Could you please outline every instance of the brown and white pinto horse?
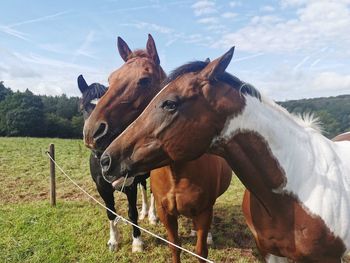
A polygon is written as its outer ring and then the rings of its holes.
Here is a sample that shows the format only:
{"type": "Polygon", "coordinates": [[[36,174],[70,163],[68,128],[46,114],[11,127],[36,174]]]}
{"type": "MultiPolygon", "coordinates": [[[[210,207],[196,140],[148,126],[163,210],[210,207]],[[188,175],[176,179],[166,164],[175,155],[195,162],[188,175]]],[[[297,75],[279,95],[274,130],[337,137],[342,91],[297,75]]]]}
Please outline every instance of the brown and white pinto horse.
{"type": "MultiPolygon", "coordinates": [[[[208,256],[207,238],[212,219],[213,208],[216,198],[222,194],[229,186],[233,172],[224,159],[217,156],[203,155],[200,159],[186,163],[178,163],[151,172],[151,188],[156,200],[158,214],[167,231],[169,240],[175,243],[179,244],[177,219],[180,214],[192,219],[197,233],[196,253],[204,257],[208,256]]],[[[161,67],[153,37],[149,36],[146,50],[139,50],[132,52],[128,46],[122,39],[118,37],[118,47],[120,55],[126,63],[109,76],[109,89],[99,101],[86,123],[84,129],[84,138],[86,145],[94,149],[106,145],[112,136],[121,132],[139,115],[155,95],[159,92],[161,87],[160,83],[166,77],[161,67]]],[[[115,187],[120,186],[124,180],[116,181],[113,173],[104,178],[115,187]]],[[[180,262],[180,251],[172,246],[173,262],[180,262]]]]}
{"type": "Polygon", "coordinates": [[[272,101],[262,96],[252,86],[225,72],[231,60],[234,49],[232,48],[221,57],[205,65],[194,63],[180,70],[176,76],[168,80],[167,84],[133,123],[109,145],[101,158],[110,158],[110,163],[102,165],[104,174],[113,172],[120,177],[131,171],[137,173],[170,163],[191,160],[208,151],[224,157],[251,194],[245,201],[244,212],[248,225],[254,236],[259,250],[268,262],[339,262],[350,246],[350,164],[348,159],[350,155],[350,142],[333,142],[321,135],[312,124],[290,114],[284,109],[272,101]]]}

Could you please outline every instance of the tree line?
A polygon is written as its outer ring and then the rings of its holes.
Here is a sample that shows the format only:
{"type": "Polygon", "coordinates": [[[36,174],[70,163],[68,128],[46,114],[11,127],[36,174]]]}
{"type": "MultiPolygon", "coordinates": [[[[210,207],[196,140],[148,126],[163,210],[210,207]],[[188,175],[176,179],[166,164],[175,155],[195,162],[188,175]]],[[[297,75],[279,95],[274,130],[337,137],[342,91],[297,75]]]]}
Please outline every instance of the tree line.
{"type": "Polygon", "coordinates": [[[72,97],[68,98],[66,95],[56,96],[42,96],[34,95],[31,91],[27,90],[23,92],[14,92],[10,89],[5,87],[4,83],[0,81],[0,136],[19,136],[42,137],[77,138],[81,138],[84,120],[81,113],[78,108],[79,97],[72,97]]]}
{"type": "MultiPolygon", "coordinates": [[[[66,95],[56,96],[49,96],[35,95],[27,89],[25,92],[13,92],[10,88],[6,88],[3,82],[0,81],[0,136],[19,136],[42,137],[77,138],[81,138],[84,120],[78,107],[79,97],[72,97],[68,98],[66,95]]],[[[294,100],[279,103],[289,111],[295,113],[314,113],[320,120],[323,129],[324,135],[330,138],[345,131],[350,131],[350,95],[342,95],[334,97],[294,100]]]]}

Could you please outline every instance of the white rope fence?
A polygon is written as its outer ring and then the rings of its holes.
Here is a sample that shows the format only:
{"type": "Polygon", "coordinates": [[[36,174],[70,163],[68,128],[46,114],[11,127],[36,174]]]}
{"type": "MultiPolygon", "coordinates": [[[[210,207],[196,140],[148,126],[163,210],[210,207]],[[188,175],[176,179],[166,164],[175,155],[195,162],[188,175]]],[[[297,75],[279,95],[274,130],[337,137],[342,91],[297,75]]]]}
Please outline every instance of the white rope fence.
{"type": "MultiPolygon", "coordinates": [[[[113,214],[117,217],[117,221],[121,220],[133,226],[138,228],[143,231],[156,238],[161,240],[166,243],[177,248],[194,256],[206,262],[213,263],[215,262],[200,256],[193,252],[175,244],[155,234],[144,228],[137,225],[123,217],[119,215],[107,207],[102,203],[90,194],[79,185],[68,175],[66,173],[57,163],[51,156],[48,151],[46,153],[51,160],[60,171],[79,189],[85,194],[93,200],[102,207],[104,208],[113,214]]],[[[124,188],[125,180],[124,182],[123,186],[124,188]]]]}

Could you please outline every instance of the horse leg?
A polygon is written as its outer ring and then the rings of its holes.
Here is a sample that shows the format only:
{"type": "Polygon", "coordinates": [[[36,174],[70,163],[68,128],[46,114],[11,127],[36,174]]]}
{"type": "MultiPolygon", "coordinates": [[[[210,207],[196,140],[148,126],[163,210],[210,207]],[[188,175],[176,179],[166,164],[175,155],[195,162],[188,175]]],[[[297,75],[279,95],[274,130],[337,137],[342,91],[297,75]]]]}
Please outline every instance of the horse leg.
{"type": "MultiPolygon", "coordinates": [[[[208,254],[207,239],[208,234],[212,220],[213,214],[213,207],[210,208],[204,211],[199,215],[193,218],[193,220],[197,233],[196,253],[201,256],[205,258],[207,258],[208,254]]],[[[203,260],[199,260],[199,262],[204,262],[203,260]]]]}
{"type": "Polygon", "coordinates": [[[156,212],[155,199],[153,193],[151,193],[151,199],[150,206],[148,214],[149,223],[152,225],[156,225],[157,223],[157,217],[156,212]]]}
{"type": "MultiPolygon", "coordinates": [[[[120,235],[118,230],[117,225],[114,221],[116,217],[117,216],[108,210],[106,210],[108,219],[109,219],[110,233],[110,237],[107,243],[108,246],[110,251],[116,251],[118,247],[118,244],[120,240],[120,235]]],[[[116,212],[115,207],[114,197],[113,195],[114,189],[109,185],[103,185],[103,186],[96,183],[97,189],[107,208],[108,208],[114,212],[116,212]]]]}
{"type": "MultiPolygon", "coordinates": [[[[137,225],[138,225],[138,221],[137,200],[137,184],[132,184],[132,185],[127,188],[126,188],[125,192],[127,196],[129,208],[128,213],[129,218],[131,222],[137,225]]],[[[138,227],[133,226],[133,237],[132,248],[132,252],[142,252],[143,250],[143,243],[141,237],[141,232],[138,227]]]]}
{"type": "MultiPolygon", "coordinates": [[[[177,216],[174,216],[167,213],[161,205],[157,205],[157,209],[160,220],[163,224],[165,227],[167,232],[168,240],[173,243],[180,246],[181,244],[178,234],[178,225],[177,216]]],[[[171,245],[169,245],[170,250],[171,248],[172,256],[172,262],[175,263],[180,263],[180,255],[181,251],[175,247],[171,245]]]]}
{"type": "Polygon", "coordinates": [[[147,191],[146,180],[142,180],[139,184],[140,190],[141,190],[142,202],[142,210],[141,208],[139,219],[142,220],[148,215],[148,208],[147,191]]]}

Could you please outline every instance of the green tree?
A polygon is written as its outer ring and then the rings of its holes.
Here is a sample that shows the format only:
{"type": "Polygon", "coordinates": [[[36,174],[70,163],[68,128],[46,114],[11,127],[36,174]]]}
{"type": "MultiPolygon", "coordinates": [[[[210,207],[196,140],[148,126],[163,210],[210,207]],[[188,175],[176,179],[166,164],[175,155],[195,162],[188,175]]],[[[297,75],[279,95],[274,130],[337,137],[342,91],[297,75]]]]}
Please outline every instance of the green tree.
{"type": "Polygon", "coordinates": [[[28,90],[24,92],[16,92],[11,95],[7,95],[4,100],[0,102],[0,134],[10,136],[43,136],[45,133],[43,106],[40,96],[36,96],[28,90]]]}

